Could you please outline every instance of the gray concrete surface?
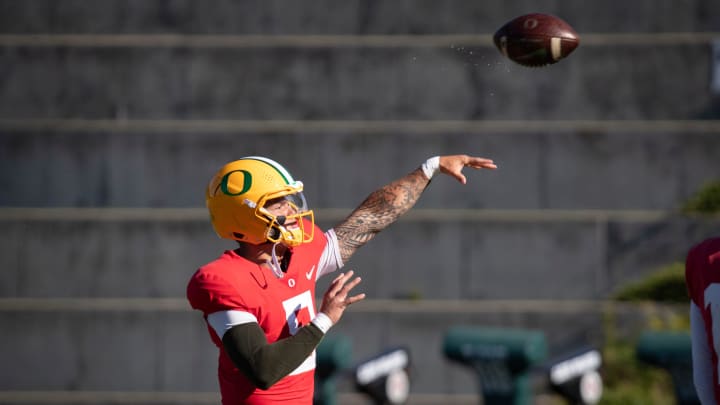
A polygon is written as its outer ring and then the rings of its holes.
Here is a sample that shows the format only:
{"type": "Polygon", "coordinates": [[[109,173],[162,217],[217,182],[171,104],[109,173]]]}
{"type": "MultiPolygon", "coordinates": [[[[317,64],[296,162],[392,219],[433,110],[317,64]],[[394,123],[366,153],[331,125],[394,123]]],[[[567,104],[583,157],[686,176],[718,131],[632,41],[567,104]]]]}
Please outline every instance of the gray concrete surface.
{"type": "MultiPolygon", "coordinates": [[[[619,287],[650,273],[665,264],[683,260],[692,243],[717,233],[718,221],[672,218],[642,223],[598,220],[515,221],[511,219],[487,220],[459,218],[445,221],[430,219],[402,220],[384,231],[356,254],[346,266],[364,275],[363,291],[375,298],[469,299],[604,299],[619,287]]],[[[0,235],[5,242],[0,248],[4,271],[0,273],[0,297],[184,297],[187,280],[198,267],[220,255],[223,250],[235,246],[217,238],[206,221],[38,221],[0,220],[0,235]]]]}
{"type": "Polygon", "coordinates": [[[539,12],[555,14],[569,21],[581,32],[662,32],[673,26],[675,32],[708,31],[717,30],[720,7],[714,0],[647,0],[628,2],[613,0],[600,3],[590,2],[576,3],[551,0],[476,1],[470,0],[451,0],[440,3],[430,0],[384,1],[347,1],[339,4],[330,0],[302,2],[288,0],[214,1],[212,8],[198,1],[182,0],[159,0],[143,1],[101,0],[88,3],[81,0],[64,0],[60,3],[47,0],[28,0],[21,3],[13,0],[3,0],[0,4],[0,28],[3,33],[163,33],[167,32],[229,34],[377,34],[434,33],[491,33],[504,22],[520,14],[539,12]]]}
{"type": "MultiPolygon", "coordinates": [[[[446,178],[436,178],[417,208],[428,215],[403,220],[381,234],[347,264],[364,274],[364,290],[375,299],[411,298],[418,301],[380,301],[353,309],[332,332],[352,337],[355,359],[363,359],[390,345],[407,344],[414,354],[413,393],[428,398],[471,398],[478,388],[471,372],[444,360],[439,351],[443,330],[458,324],[539,329],[547,334],[551,355],[581,344],[601,344],[607,319],[595,305],[624,283],[637,280],[659,266],[682,259],[689,245],[718,232],[718,220],[677,217],[670,214],[706,181],[718,178],[720,99],[711,92],[711,44],[720,24],[720,3],[713,0],[656,0],[599,2],[427,0],[379,1],[235,1],[127,0],[0,0],[0,247],[0,402],[95,403],[98,397],[67,396],[98,391],[118,394],[107,403],[211,403],[216,400],[215,355],[200,317],[182,306],[185,284],[192,271],[230,245],[216,240],[205,218],[196,214],[168,220],[157,210],[158,217],[85,217],[38,219],[6,208],[200,208],[207,178],[224,162],[253,153],[274,157],[305,182],[312,207],[348,211],[375,188],[415,168],[430,155],[467,152],[496,158],[500,171],[470,175],[470,184],[463,188],[446,178]],[[513,16],[535,11],[557,14],[575,26],[583,42],[571,57],[548,69],[525,69],[507,62],[489,43],[492,32],[513,16]],[[668,217],[597,217],[573,212],[585,210],[662,210],[668,217]],[[562,216],[543,211],[522,218],[477,216],[478,211],[494,210],[567,210],[562,216]],[[118,303],[114,308],[66,308],[59,304],[89,297],[118,303]],[[471,299],[458,308],[438,310],[436,299],[471,299]],[[149,298],[150,310],[128,306],[127,297],[149,298]],[[443,35],[473,35],[457,44],[443,35]],[[175,302],[170,309],[156,305],[161,297],[175,302]],[[431,305],[407,309],[412,302],[431,305]]],[[[646,312],[630,311],[615,331],[630,340],[646,325],[646,312]]],[[[338,217],[318,222],[330,227],[338,217]]]]}
{"type": "Polygon", "coordinates": [[[32,132],[16,131],[0,132],[0,206],[60,207],[200,207],[204,206],[204,187],[221,164],[249,155],[264,155],[283,163],[295,177],[305,183],[305,193],[313,208],[354,208],[372,191],[416,168],[428,157],[437,154],[467,153],[494,158],[499,166],[497,172],[468,172],[469,184],[463,187],[445,175],[436,178],[419,203],[418,207],[488,209],[646,209],[675,210],[705,183],[720,176],[716,158],[720,153],[720,139],[713,130],[690,132],[651,128],[641,132],[609,129],[588,132],[580,131],[524,130],[516,132],[510,129],[485,132],[356,134],[333,131],[326,133],[295,132],[255,135],[244,133],[160,133],[32,132]]]}
{"type": "MultiPolygon", "coordinates": [[[[0,391],[172,392],[212,392],[218,390],[215,375],[217,353],[209,338],[200,314],[185,310],[138,311],[134,310],[74,310],[46,308],[42,310],[9,311],[4,307],[0,312],[0,325],[15,325],[4,333],[5,344],[0,347],[0,353],[7,364],[16,365],[13,369],[6,367],[0,368],[0,391]]],[[[528,306],[514,309],[512,304],[490,305],[481,302],[469,303],[464,309],[433,311],[412,308],[412,304],[394,307],[389,303],[387,309],[359,305],[349,311],[331,333],[330,337],[350,340],[352,366],[389,348],[401,346],[407,348],[411,355],[412,393],[417,394],[471,394],[477,392],[477,381],[470,369],[445,358],[442,352],[443,339],[448,329],[455,326],[505,328],[544,332],[547,339],[548,361],[586,346],[592,347],[601,344],[604,328],[608,326],[607,317],[611,316],[613,327],[623,327],[632,339],[649,324],[637,307],[628,309],[606,307],[599,300],[596,308],[568,301],[567,306],[557,305],[544,311],[528,306]]],[[[342,377],[338,385],[339,392],[352,392],[352,386],[347,377],[342,377]]],[[[682,309],[666,309],[676,316],[682,309]]]]}
{"type": "Polygon", "coordinates": [[[264,47],[217,49],[142,47],[8,47],[0,55],[5,84],[0,89],[0,118],[169,119],[225,119],[448,120],[484,119],[499,120],[693,119],[710,115],[713,98],[709,84],[711,72],[711,49],[707,40],[695,43],[613,44],[580,46],[570,57],[547,69],[529,69],[507,61],[492,45],[418,48],[392,46],[379,48],[271,49],[264,47]]]}

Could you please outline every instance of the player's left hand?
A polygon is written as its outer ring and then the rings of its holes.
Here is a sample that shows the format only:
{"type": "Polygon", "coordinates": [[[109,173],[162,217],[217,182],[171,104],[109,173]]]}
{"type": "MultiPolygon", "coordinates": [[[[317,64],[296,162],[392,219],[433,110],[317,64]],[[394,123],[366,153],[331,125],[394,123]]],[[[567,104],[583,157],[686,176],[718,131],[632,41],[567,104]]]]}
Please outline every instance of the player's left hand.
{"type": "Polygon", "coordinates": [[[446,156],[440,156],[439,163],[440,171],[457,179],[461,184],[466,184],[467,180],[462,171],[465,166],[475,169],[496,169],[497,167],[491,159],[479,157],[473,157],[466,155],[450,155],[446,156]]]}
{"type": "Polygon", "coordinates": [[[365,298],[365,293],[349,296],[350,291],[361,282],[361,277],[350,280],[355,273],[351,270],[345,273],[342,273],[335,278],[324,295],[320,310],[328,316],[334,324],[339,321],[344,311],[348,306],[365,298]]]}

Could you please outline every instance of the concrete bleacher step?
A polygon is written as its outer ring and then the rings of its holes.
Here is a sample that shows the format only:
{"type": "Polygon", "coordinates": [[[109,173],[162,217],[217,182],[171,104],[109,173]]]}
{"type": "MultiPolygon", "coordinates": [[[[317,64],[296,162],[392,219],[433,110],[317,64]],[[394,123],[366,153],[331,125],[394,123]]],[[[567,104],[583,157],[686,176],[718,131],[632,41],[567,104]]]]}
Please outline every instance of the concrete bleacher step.
{"type": "MultiPolygon", "coordinates": [[[[354,208],[372,191],[418,167],[426,158],[434,155],[462,153],[493,158],[500,169],[478,173],[465,169],[469,182],[463,187],[447,176],[437,176],[420,201],[419,207],[454,209],[586,209],[675,210],[705,183],[720,176],[717,158],[720,153],[719,123],[647,122],[559,122],[524,122],[430,123],[424,131],[415,129],[423,123],[384,123],[363,131],[363,127],[335,121],[337,128],[298,123],[299,128],[256,134],[237,123],[238,129],[214,128],[205,131],[196,124],[190,130],[154,129],[152,123],[140,123],[140,129],[121,125],[107,129],[0,130],[0,206],[55,207],[203,207],[205,185],[223,163],[250,155],[268,156],[280,162],[305,184],[305,193],[312,208],[354,208]]],[[[262,123],[249,124],[262,130],[262,123]]]]}
{"type": "MultiPolygon", "coordinates": [[[[345,266],[363,276],[363,291],[376,298],[469,299],[599,299],[607,297],[621,285],[639,278],[666,264],[682,261],[689,246],[716,232],[718,221],[667,216],[663,213],[636,213],[624,218],[613,216],[612,212],[565,213],[508,211],[496,212],[440,210],[415,210],[383,232],[355,255],[345,266]]],[[[0,251],[6,271],[0,273],[0,297],[184,297],[187,280],[197,268],[215,258],[225,249],[235,247],[228,241],[221,241],[213,234],[203,208],[172,217],[162,210],[121,211],[103,210],[83,217],[83,210],[60,210],[53,216],[33,217],[34,211],[1,211],[0,235],[5,242],[0,251]]],[[[325,229],[340,220],[342,214],[333,217],[318,209],[315,217],[325,229]]],[[[319,282],[318,292],[324,291],[327,277],[319,282]]]]}
{"type": "Polygon", "coordinates": [[[226,0],[215,1],[211,8],[202,0],[148,0],[140,2],[130,2],[122,0],[96,0],[92,2],[64,2],[26,1],[2,0],[0,18],[0,32],[25,33],[147,33],[166,32],[240,34],[378,34],[427,33],[490,33],[506,21],[518,15],[533,12],[556,14],[569,21],[581,32],[656,32],[671,27],[677,31],[710,31],[717,28],[716,16],[720,14],[720,7],[715,0],[696,0],[689,4],[679,4],[673,0],[659,0],[652,2],[629,2],[618,0],[579,4],[546,0],[527,2],[456,0],[443,2],[416,0],[398,2],[393,0],[373,1],[350,0],[339,4],[331,0],[320,0],[311,2],[248,0],[241,2],[226,0]]]}
{"type": "Polygon", "coordinates": [[[338,12],[336,30],[307,17],[301,26],[292,25],[298,5],[234,4],[208,8],[192,1],[129,3],[108,0],[77,7],[55,8],[36,2],[10,3],[3,9],[0,59],[8,85],[0,87],[0,173],[0,206],[72,206],[201,207],[202,187],[221,163],[249,154],[265,154],[284,163],[307,184],[312,203],[321,207],[352,207],[377,186],[413,168],[430,154],[466,152],[494,157],[502,167],[498,173],[472,180],[483,193],[435,181],[438,192],[422,200],[429,207],[553,209],[675,209],[706,181],[717,177],[718,129],[718,110],[709,86],[712,34],[695,12],[717,7],[713,1],[702,1],[682,9],[616,3],[591,10],[547,2],[533,7],[574,17],[590,31],[586,43],[569,59],[549,69],[528,69],[508,64],[490,44],[488,22],[523,9],[500,2],[482,5],[458,0],[426,24],[417,23],[438,12],[437,6],[423,1],[413,6],[413,18],[406,15],[408,3],[386,2],[347,8],[309,6],[301,16],[338,12]],[[252,7],[278,18],[262,26],[242,23],[252,7]],[[604,12],[623,6],[604,30],[593,25],[604,12]],[[362,178],[347,181],[341,167],[349,172],[369,166],[362,178]],[[672,16],[677,34],[656,30],[672,16]],[[453,43],[452,34],[470,34],[468,46],[453,43]],[[16,25],[16,19],[35,14],[31,26],[16,25]],[[228,36],[206,37],[209,20],[217,32],[228,36]],[[643,27],[632,17],[647,12],[643,27]],[[97,16],[89,26],[82,15],[97,16]],[[190,35],[166,36],[167,31],[190,35]]]}
{"type": "Polygon", "coordinates": [[[550,68],[530,69],[512,64],[495,49],[487,35],[464,44],[451,39],[436,45],[430,39],[426,47],[420,39],[413,45],[396,44],[389,35],[385,45],[380,37],[376,46],[327,45],[318,47],[290,41],[287,46],[276,47],[271,38],[245,45],[211,45],[193,45],[193,37],[165,47],[154,36],[116,45],[112,35],[103,40],[88,36],[89,45],[79,40],[62,41],[45,45],[28,45],[19,39],[6,38],[0,58],[8,84],[0,89],[0,118],[25,119],[56,118],[111,119],[222,119],[453,120],[478,119],[503,120],[541,120],[684,119],[717,117],[709,82],[713,58],[709,35],[692,34],[684,40],[651,42],[653,37],[642,36],[636,41],[612,42],[612,38],[582,46],[569,58],[550,68]]]}
{"type": "MultiPolygon", "coordinates": [[[[155,402],[187,391],[189,398],[204,400],[217,391],[216,372],[217,350],[211,342],[201,314],[190,310],[182,299],[169,301],[148,300],[140,306],[132,300],[118,300],[109,306],[105,300],[29,300],[21,302],[0,298],[0,323],[5,344],[0,349],[4,363],[16,366],[0,368],[0,399],[11,397],[8,392],[19,392],[16,396],[27,399],[35,396],[39,403],[53,403],[50,398],[43,399],[42,392],[76,392],[75,398],[82,399],[79,394],[95,392],[95,398],[107,398],[109,393],[123,393],[143,404],[141,393],[166,393],[154,396],[155,402]]],[[[352,349],[352,365],[394,346],[404,346],[411,350],[413,393],[472,394],[478,389],[472,373],[444,359],[442,353],[442,339],[445,332],[455,325],[506,327],[543,331],[546,336],[551,357],[573,350],[580,345],[602,345],[606,316],[612,316],[613,325],[622,325],[630,338],[644,327],[647,308],[615,304],[603,301],[394,301],[370,300],[352,306],[330,333],[335,337],[349,338],[352,349]]],[[[683,307],[657,307],[650,310],[658,321],[687,310],[683,307]]],[[[122,395],[117,395],[116,399],[122,403],[122,395]]],[[[341,384],[345,390],[351,384],[341,384]]]]}
{"type": "MultiPolygon", "coordinates": [[[[720,4],[717,0],[579,3],[550,0],[523,2],[460,0],[357,1],[219,0],[212,5],[196,0],[0,1],[0,239],[0,327],[5,345],[0,346],[0,404],[217,404],[216,354],[199,313],[192,312],[183,298],[186,281],[195,268],[232,246],[213,235],[203,206],[203,187],[220,164],[250,154],[267,155],[283,163],[306,184],[306,193],[322,227],[332,226],[374,189],[417,167],[429,155],[466,152],[491,157],[501,166],[498,172],[471,174],[465,188],[444,177],[435,179],[416,209],[361,250],[348,265],[363,276],[362,290],[372,299],[352,307],[332,332],[352,337],[355,359],[366,358],[391,345],[407,344],[414,355],[413,404],[454,403],[442,394],[477,404],[474,376],[441,358],[440,338],[447,328],[459,324],[535,328],[546,331],[551,354],[582,344],[602,344],[609,318],[623,324],[615,332],[630,338],[645,325],[643,310],[617,311],[604,300],[616,287],[646,275],[656,267],[683,259],[688,247],[718,230],[718,219],[676,217],[670,213],[707,180],[717,179],[720,150],[718,99],[710,87],[720,4]],[[580,33],[582,44],[570,58],[549,69],[527,69],[508,63],[489,42],[492,32],[510,18],[529,12],[546,12],[562,16],[580,33]]],[[[645,308],[656,322],[667,309],[645,308]]],[[[676,317],[688,311],[684,305],[666,311],[676,317]]],[[[328,282],[327,277],[317,286],[319,296],[328,282]]]]}

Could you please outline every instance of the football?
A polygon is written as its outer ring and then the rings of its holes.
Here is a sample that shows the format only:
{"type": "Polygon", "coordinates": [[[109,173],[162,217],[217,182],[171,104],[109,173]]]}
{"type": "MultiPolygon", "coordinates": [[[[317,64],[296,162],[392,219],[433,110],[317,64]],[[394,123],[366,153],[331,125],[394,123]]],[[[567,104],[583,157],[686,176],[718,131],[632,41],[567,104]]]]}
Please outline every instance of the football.
{"type": "Polygon", "coordinates": [[[539,67],[555,63],[571,54],[578,46],[580,41],[576,32],[568,23],[553,15],[538,13],[533,13],[517,17],[509,21],[494,33],[493,39],[494,43],[503,55],[521,65],[531,67],[539,67]]]}

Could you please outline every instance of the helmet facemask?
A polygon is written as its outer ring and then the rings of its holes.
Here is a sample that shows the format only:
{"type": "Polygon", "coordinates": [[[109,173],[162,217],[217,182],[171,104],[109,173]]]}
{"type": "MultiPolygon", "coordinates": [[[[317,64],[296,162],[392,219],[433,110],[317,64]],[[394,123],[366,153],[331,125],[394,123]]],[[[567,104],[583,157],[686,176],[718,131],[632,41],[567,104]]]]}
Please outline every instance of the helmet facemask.
{"type": "Polygon", "coordinates": [[[302,189],[303,185],[299,181],[292,185],[288,185],[285,189],[263,195],[256,204],[248,200],[245,203],[251,206],[255,205],[254,213],[256,218],[267,224],[265,236],[268,242],[275,243],[282,243],[288,246],[295,246],[312,241],[314,228],[311,224],[309,228],[309,234],[306,230],[306,219],[313,225],[314,219],[313,211],[309,210],[302,189]],[[270,204],[276,203],[279,199],[288,204],[292,213],[285,215],[276,215],[270,212],[267,208],[270,204]]]}

